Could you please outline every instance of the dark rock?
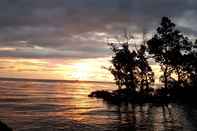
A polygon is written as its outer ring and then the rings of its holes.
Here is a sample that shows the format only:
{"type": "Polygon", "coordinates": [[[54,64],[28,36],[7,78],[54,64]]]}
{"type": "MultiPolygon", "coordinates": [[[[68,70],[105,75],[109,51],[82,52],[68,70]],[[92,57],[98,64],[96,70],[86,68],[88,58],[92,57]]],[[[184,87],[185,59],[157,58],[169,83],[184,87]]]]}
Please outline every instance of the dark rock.
{"type": "Polygon", "coordinates": [[[11,131],[13,130],[4,123],[0,121],[0,131],[11,131]]]}

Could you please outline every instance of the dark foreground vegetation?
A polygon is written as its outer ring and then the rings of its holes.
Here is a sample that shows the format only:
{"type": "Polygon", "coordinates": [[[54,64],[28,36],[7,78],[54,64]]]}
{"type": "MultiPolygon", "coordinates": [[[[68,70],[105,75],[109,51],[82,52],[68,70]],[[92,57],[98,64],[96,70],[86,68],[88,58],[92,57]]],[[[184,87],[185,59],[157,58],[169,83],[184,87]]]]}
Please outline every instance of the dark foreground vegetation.
{"type": "Polygon", "coordinates": [[[11,131],[13,130],[4,123],[0,121],[0,131],[11,131]]]}
{"type": "Polygon", "coordinates": [[[110,43],[109,44],[113,52],[112,61],[111,59],[112,66],[107,69],[111,72],[118,87],[118,89],[110,92],[106,91],[97,91],[93,92],[88,96],[93,97],[101,98],[109,102],[116,103],[124,102],[139,103],[163,103],[176,102],[195,103],[195,99],[197,99],[197,41],[189,39],[188,37],[183,35],[180,31],[176,29],[176,25],[167,17],[163,17],[160,24],[155,33],[153,37],[148,40],[144,40],[140,46],[136,46],[135,49],[129,48],[131,37],[127,34],[125,34],[125,40],[122,42],[119,41],[110,43]],[[160,65],[163,74],[160,78],[160,82],[164,84],[157,89],[154,89],[153,86],[155,82],[155,75],[149,63],[152,63],[160,65]]]}
{"type": "Polygon", "coordinates": [[[164,88],[155,90],[154,93],[155,94],[151,94],[145,93],[143,94],[139,92],[134,92],[129,89],[125,89],[127,88],[123,89],[119,89],[111,92],[103,90],[99,91],[92,92],[89,96],[90,97],[94,97],[105,100],[106,101],[113,104],[118,104],[126,102],[126,103],[131,102],[129,103],[140,104],[149,103],[162,104],[166,104],[175,102],[191,104],[196,104],[196,101],[197,97],[195,93],[197,90],[193,88],[185,88],[171,89],[165,90],[164,88]]]}

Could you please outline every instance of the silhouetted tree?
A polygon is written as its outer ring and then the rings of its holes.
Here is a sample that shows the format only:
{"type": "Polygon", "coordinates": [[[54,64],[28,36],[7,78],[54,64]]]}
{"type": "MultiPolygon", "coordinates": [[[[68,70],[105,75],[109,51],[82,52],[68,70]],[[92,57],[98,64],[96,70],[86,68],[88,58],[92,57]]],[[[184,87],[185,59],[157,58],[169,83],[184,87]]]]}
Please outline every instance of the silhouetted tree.
{"type": "Polygon", "coordinates": [[[120,89],[125,86],[126,90],[117,90],[111,93],[104,91],[93,92],[90,96],[102,97],[105,99],[114,101],[149,102],[168,102],[176,100],[180,101],[193,100],[196,96],[197,88],[193,88],[197,86],[197,40],[194,42],[190,41],[188,37],[184,36],[180,31],[175,28],[175,24],[167,17],[163,17],[155,35],[151,39],[146,42],[145,41],[141,44],[139,50],[137,47],[133,48],[129,48],[129,38],[126,34],[126,41],[120,42],[121,41],[109,43],[110,46],[113,52],[111,63],[112,63],[111,67],[107,68],[112,73],[117,84],[120,89]],[[148,58],[154,58],[160,65],[163,75],[160,77],[160,81],[164,83],[164,88],[157,89],[155,90],[151,90],[150,84],[154,83],[154,74],[149,64],[148,58]],[[177,76],[177,80],[171,76],[174,72],[177,76]],[[188,98],[184,98],[182,97],[188,94],[188,98]],[[190,87],[188,88],[179,88],[181,87],[190,87]],[[153,93],[150,96],[149,92],[153,93]]]}
{"type": "Polygon", "coordinates": [[[154,73],[151,68],[149,64],[146,55],[145,57],[146,47],[145,45],[141,45],[140,47],[141,48],[137,50],[137,58],[136,56],[137,67],[136,65],[137,71],[136,80],[138,80],[138,85],[140,89],[141,92],[145,92],[149,91],[150,87],[149,85],[154,83],[154,73]]]}
{"type": "Polygon", "coordinates": [[[113,75],[117,84],[120,90],[122,86],[123,86],[134,91],[140,91],[142,92],[147,91],[151,88],[148,86],[154,82],[154,74],[148,62],[146,56],[145,58],[146,46],[141,44],[140,49],[132,50],[132,52],[129,48],[129,44],[128,39],[127,37],[127,42],[119,43],[111,43],[109,44],[114,54],[111,61],[112,62],[112,66],[109,69],[113,75]]]}
{"type": "Polygon", "coordinates": [[[185,71],[184,64],[185,63],[184,58],[187,54],[188,55],[191,50],[192,44],[193,43],[188,40],[188,38],[183,36],[180,32],[180,31],[175,28],[175,24],[171,22],[171,20],[167,17],[163,17],[160,26],[157,28],[157,32],[152,39],[151,39],[147,42],[148,44],[149,53],[152,54],[156,61],[160,63],[161,69],[163,72],[163,76],[162,78],[166,89],[168,86],[168,82],[171,77],[171,75],[174,70],[177,75],[178,79],[179,86],[181,82],[181,81],[186,80],[188,77],[188,73],[186,69],[185,71]]]}
{"type": "Polygon", "coordinates": [[[189,64],[191,60],[187,60],[186,57],[189,57],[192,52],[192,47],[193,43],[186,37],[182,35],[181,34],[181,38],[175,43],[171,52],[169,55],[169,59],[171,59],[171,64],[174,69],[175,73],[177,74],[178,80],[178,86],[184,86],[182,87],[187,86],[183,84],[189,83],[188,82],[190,74],[186,67],[186,65],[188,65],[189,64]]]}
{"type": "Polygon", "coordinates": [[[124,87],[129,88],[135,90],[136,86],[134,75],[134,69],[136,64],[135,59],[135,58],[137,54],[134,50],[132,53],[129,49],[128,43],[126,42],[127,43],[123,43],[117,46],[117,44],[112,43],[108,44],[110,45],[112,50],[114,54],[111,61],[113,66],[112,65],[109,69],[113,75],[115,79],[116,83],[119,87],[120,89],[122,86],[126,86],[124,87]]]}
{"type": "Polygon", "coordinates": [[[196,87],[197,83],[197,39],[192,45],[191,50],[186,56],[185,54],[183,61],[184,59],[184,68],[188,71],[190,75],[189,75],[191,82],[192,87],[196,87]]]}

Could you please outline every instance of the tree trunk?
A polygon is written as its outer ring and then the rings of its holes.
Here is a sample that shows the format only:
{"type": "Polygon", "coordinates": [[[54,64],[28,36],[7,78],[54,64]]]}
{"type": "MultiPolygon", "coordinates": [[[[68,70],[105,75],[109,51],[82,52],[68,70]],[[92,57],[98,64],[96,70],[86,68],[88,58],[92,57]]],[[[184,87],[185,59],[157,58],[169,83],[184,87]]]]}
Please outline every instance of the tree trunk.
{"type": "Polygon", "coordinates": [[[147,74],[145,74],[146,80],[146,88],[149,89],[149,85],[148,81],[147,74]]]}
{"type": "Polygon", "coordinates": [[[133,72],[132,70],[130,76],[131,81],[130,85],[133,90],[136,90],[136,86],[134,81],[134,77],[133,72]]]}
{"type": "Polygon", "coordinates": [[[144,83],[143,78],[140,83],[140,92],[142,93],[144,90],[144,83]]]}
{"type": "Polygon", "coordinates": [[[177,73],[178,81],[178,86],[180,86],[181,82],[181,73],[179,69],[177,69],[177,73]]]}
{"type": "Polygon", "coordinates": [[[166,90],[168,87],[168,74],[167,76],[168,70],[168,66],[166,65],[164,72],[164,86],[166,90]]]}

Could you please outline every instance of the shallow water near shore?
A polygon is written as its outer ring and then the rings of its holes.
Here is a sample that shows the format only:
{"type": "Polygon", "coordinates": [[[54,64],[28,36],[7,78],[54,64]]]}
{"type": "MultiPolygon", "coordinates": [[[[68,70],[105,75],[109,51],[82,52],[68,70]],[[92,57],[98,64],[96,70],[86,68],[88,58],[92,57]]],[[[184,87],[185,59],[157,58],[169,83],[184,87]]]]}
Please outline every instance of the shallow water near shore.
{"type": "Polygon", "coordinates": [[[119,106],[110,105],[100,100],[88,97],[89,93],[96,90],[100,90],[104,89],[109,90],[115,89],[115,85],[109,83],[75,82],[45,82],[17,81],[0,81],[0,120],[6,123],[16,131],[88,131],[144,131],[148,130],[153,131],[197,131],[197,108],[185,105],[174,104],[164,105],[163,106],[150,104],[138,105],[123,104],[119,106]]]}

